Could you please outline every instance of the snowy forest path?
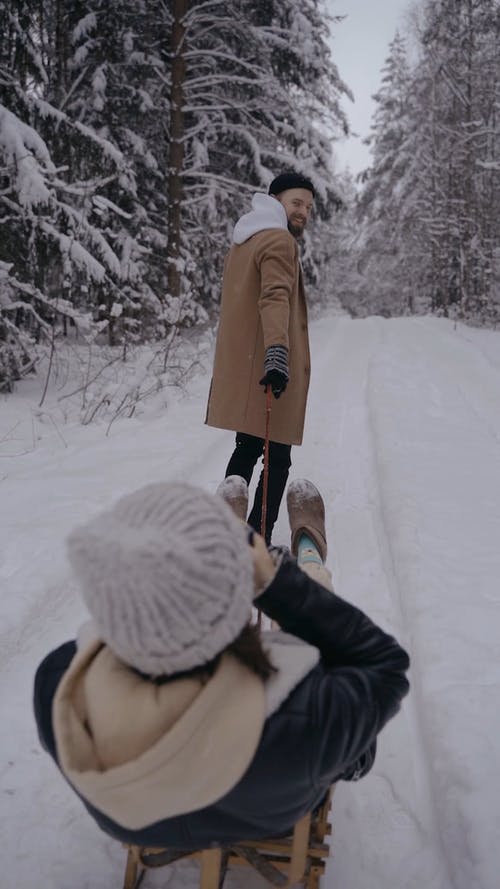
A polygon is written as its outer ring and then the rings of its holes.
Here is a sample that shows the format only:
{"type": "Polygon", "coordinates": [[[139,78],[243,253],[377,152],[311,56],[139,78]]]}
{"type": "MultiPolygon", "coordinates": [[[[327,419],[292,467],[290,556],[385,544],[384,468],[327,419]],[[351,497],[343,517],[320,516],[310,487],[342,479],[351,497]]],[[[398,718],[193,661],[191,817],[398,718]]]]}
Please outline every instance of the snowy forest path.
{"type": "MultiPolygon", "coordinates": [[[[494,696],[499,693],[498,598],[500,515],[500,363],[488,336],[435,319],[351,319],[338,315],[311,323],[312,379],[303,447],[293,449],[291,478],[308,477],[322,490],[326,505],[329,560],[337,592],[362,608],[409,647],[412,659],[412,689],[399,716],[381,733],[375,770],[357,785],[340,784],[335,795],[334,855],[324,883],[328,889],[382,889],[390,884],[405,889],[492,889],[498,882],[490,841],[500,830],[494,773],[498,752],[494,696]]],[[[235,435],[203,425],[209,374],[190,380],[186,393],[165,411],[115,423],[108,438],[102,425],[65,425],[64,442],[48,426],[30,453],[2,460],[2,512],[10,521],[0,552],[2,627],[0,638],[0,695],[8,717],[0,728],[0,743],[6,764],[1,773],[2,786],[38,848],[53,850],[41,863],[40,883],[68,886],[65,848],[73,848],[75,883],[101,889],[114,884],[123,858],[118,845],[99,835],[67,786],[53,779],[53,766],[40,752],[29,702],[36,663],[52,648],[73,636],[85,613],[65,559],[63,542],[69,530],[132,489],[153,481],[173,478],[194,482],[213,492],[223,476],[235,435]],[[94,849],[90,871],[88,848],[94,849]]],[[[34,860],[20,848],[13,865],[19,887],[30,887],[34,860]]],[[[18,849],[19,821],[13,818],[2,824],[2,846],[18,849]]],[[[278,544],[289,541],[284,505],[273,538],[278,544]]],[[[228,889],[248,886],[242,877],[232,878],[228,889]]],[[[195,885],[181,876],[177,885],[195,885]]]]}

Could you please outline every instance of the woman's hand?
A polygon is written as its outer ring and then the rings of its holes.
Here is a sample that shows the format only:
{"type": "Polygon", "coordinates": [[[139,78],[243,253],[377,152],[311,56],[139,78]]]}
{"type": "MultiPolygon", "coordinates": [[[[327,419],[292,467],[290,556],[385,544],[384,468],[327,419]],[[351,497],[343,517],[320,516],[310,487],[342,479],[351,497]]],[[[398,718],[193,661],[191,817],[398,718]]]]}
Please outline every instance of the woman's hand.
{"type": "Polygon", "coordinates": [[[255,596],[259,595],[269,584],[273,579],[277,569],[270,554],[269,553],[264,538],[256,532],[253,532],[250,544],[254,566],[254,580],[255,596]]]}

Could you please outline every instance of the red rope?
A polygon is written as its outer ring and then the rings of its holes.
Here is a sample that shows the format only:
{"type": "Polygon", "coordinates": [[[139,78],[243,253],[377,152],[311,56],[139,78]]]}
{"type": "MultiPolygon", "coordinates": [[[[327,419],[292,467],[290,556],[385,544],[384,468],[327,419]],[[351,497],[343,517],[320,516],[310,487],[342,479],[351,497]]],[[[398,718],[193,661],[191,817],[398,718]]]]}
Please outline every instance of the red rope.
{"type": "Polygon", "coordinates": [[[263,484],[262,499],[261,530],[261,534],[264,538],[266,534],[267,503],[269,472],[269,449],[270,427],[270,422],[272,399],[272,394],[271,385],[266,386],[266,416],[265,431],[264,454],[263,484]]]}
{"type": "MultiPolygon", "coordinates": [[[[262,495],[261,534],[265,539],[266,531],[267,505],[268,484],[269,476],[269,450],[270,428],[270,420],[272,400],[272,394],[271,385],[266,386],[266,416],[265,429],[264,452],[263,486],[262,495]]],[[[262,624],[262,612],[258,608],[257,615],[257,625],[260,630],[262,624]]]]}

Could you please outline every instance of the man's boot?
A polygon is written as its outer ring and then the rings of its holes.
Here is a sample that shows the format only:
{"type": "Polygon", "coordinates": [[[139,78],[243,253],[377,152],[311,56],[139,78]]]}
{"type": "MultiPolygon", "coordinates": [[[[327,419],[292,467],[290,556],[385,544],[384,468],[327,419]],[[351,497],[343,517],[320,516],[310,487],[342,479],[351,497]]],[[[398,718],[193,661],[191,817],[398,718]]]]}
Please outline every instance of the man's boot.
{"type": "Polygon", "coordinates": [[[232,475],[225,478],[219,485],[215,493],[226,501],[238,518],[245,522],[248,508],[248,488],[247,483],[244,478],[238,475],[232,475]]]}
{"type": "Polygon", "coordinates": [[[291,482],[288,487],[287,494],[287,503],[291,535],[291,551],[297,558],[300,536],[307,535],[313,542],[324,563],[326,559],[327,549],[325,526],[325,512],[324,503],[320,493],[313,483],[305,479],[299,479],[291,482]]]}

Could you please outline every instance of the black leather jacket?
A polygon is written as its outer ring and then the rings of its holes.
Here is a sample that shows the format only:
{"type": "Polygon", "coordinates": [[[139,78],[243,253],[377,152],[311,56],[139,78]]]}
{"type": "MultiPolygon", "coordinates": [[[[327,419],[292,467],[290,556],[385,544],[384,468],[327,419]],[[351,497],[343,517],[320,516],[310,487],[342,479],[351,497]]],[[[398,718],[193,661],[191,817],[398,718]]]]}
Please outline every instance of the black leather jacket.
{"type": "MultiPolygon", "coordinates": [[[[332,783],[340,779],[353,779],[365,774],[373,765],[376,735],[396,712],[409,688],[405,673],[409,665],[408,656],[395,640],[380,629],[361,611],[313,581],[298,568],[294,559],[285,556],[272,583],[256,602],[265,614],[277,621],[282,629],[317,647],[321,654],[320,662],[291,693],[281,707],[267,719],[255,757],[238,784],[216,803],[192,813],[163,820],[138,831],[123,828],[82,800],[103,831],[123,841],[144,845],[191,849],[286,833],[299,818],[319,804],[332,783]]],[[[75,653],[75,642],[68,642],[47,656],[38,669],[35,680],[34,699],[35,714],[42,745],[57,762],[51,715],[52,701],[59,682],[75,653]]]]}

